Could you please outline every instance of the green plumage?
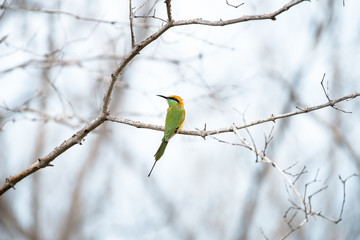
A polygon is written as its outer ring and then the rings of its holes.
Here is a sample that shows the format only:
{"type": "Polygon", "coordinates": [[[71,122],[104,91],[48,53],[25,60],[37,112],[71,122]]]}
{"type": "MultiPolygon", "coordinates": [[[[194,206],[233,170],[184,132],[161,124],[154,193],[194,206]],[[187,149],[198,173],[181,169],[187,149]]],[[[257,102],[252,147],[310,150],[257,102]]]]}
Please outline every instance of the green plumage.
{"type": "Polygon", "coordinates": [[[167,141],[162,141],[162,142],[155,155],[155,159],[156,161],[159,160],[164,153],[165,150],[168,143],[167,141]]]}
{"type": "Polygon", "coordinates": [[[173,105],[172,107],[169,103],[170,106],[167,111],[166,121],[165,122],[165,126],[164,137],[162,138],[162,142],[160,146],[155,155],[155,161],[159,160],[164,153],[165,150],[168,142],[177,132],[180,129],[183,122],[185,118],[185,111],[183,107],[178,105],[173,105]]]}
{"type": "Polygon", "coordinates": [[[185,118],[185,111],[183,107],[181,106],[175,105],[177,106],[172,106],[168,108],[165,124],[165,130],[164,134],[163,141],[169,141],[175,134],[181,126],[185,118]]]}
{"type": "Polygon", "coordinates": [[[161,95],[157,95],[164,98],[167,100],[169,107],[167,110],[167,115],[166,115],[164,135],[160,146],[154,156],[155,157],[155,161],[148,175],[148,178],[151,174],[153,169],[157,162],[162,156],[163,155],[169,141],[177,132],[181,130],[185,117],[185,111],[182,100],[180,97],[174,95],[167,97],[161,95]]]}

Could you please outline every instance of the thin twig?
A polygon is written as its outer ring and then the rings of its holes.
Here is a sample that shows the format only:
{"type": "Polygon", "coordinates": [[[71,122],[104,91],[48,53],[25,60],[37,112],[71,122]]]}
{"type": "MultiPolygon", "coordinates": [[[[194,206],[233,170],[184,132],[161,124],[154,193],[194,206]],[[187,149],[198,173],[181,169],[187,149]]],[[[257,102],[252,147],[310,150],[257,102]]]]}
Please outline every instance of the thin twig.
{"type": "Polygon", "coordinates": [[[307,219],[303,219],[303,221],[299,223],[296,227],[291,229],[288,233],[281,238],[281,240],[284,240],[285,239],[294,232],[302,227],[307,221],[307,219]]]}
{"type": "Polygon", "coordinates": [[[53,10],[38,8],[25,7],[17,6],[12,6],[4,4],[0,6],[0,9],[4,9],[11,10],[20,11],[37,12],[49,14],[58,14],[70,16],[80,20],[93,22],[109,24],[113,25],[118,23],[120,22],[115,21],[99,19],[100,18],[95,18],[82,16],[72,13],[64,11],[58,10],[53,10]]]}
{"type": "Polygon", "coordinates": [[[353,174],[349,176],[343,180],[339,174],[339,178],[343,185],[343,199],[341,208],[338,220],[334,223],[337,223],[341,221],[342,219],[343,212],[345,203],[346,195],[346,180],[347,182],[350,178],[355,177],[360,177],[360,175],[358,174],[353,174]]]}
{"type": "Polygon", "coordinates": [[[129,0],[129,20],[130,24],[128,25],[130,25],[131,39],[132,48],[134,48],[136,43],[135,38],[134,28],[133,25],[134,17],[132,5],[132,0],[129,0]]]}
{"type": "MultiPolygon", "coordinates": [[[[321,81],[321,84],[323,91],[325,95],[329,102],[330,101],[332,100],[330,99],[328,93],[325,89],[324,85],[323,84],[324,78],[325,80],[326,72],[325,74],[324,72],[323,77],[321,81]]],[[[328,83],[327,85],[327,90],[328,88],[328,83]]]]}
{"type": "MultiPolygon", "coordinates": [[[[251,140],[252,144],[252,145],[255,149],[255,155],[256,157],[255,162],[258,162],[258,157],[259,155],[257,154],[257,150],[255,142],[248,128],[245,128],[245,129],[249,136],[251,140]]],[[[245,114],[242,114],[243,120],[244,125],[246,125],[245,114]]],[[[265,155],[265,150],[263,153],[264,157],[265,155]]]]}
{"type": "MultiPolygon", "coordinates": [[[[302,227],[309,219],[310,216],[318,216],[330,221],[334,223],[338,223],[342,218],[343,211],[345,203],[345,184],[348,179],[354,176],[358,176],[357,174],[353,174],[344,180],[343,181],[340,175],[339,178],[343,184],[343,200],[339,218],[337,220],[325,215],[320,212],[313,211],[311,201],[313,197],[328,188],[328,186],[324,186],[312,193],[313,194],[308,195],[308,187],[312,184],[318,182],[319,168],[317,171],[315,176],[313,180],[305,184],[305,188],[303,196],[300,193],[295,187],[293,182],[288,178],[286,171],[281,169],[276,162],[272,161],[270,158],[266,157],[264,153],[257,150],[254,145],[249,144],[240,134],[236,127],[233,123],[232,128],[235,134],[237,135],[241,142],[243,144],[261,158],[264,163],[268,163],[275,167],[283,176],[287,183],[286,187],[288,194],[290,198],[289,200],[293,206],[288,209],[285,213],[284,218],[286,219],[290,211],[294,210],[295,212],[292,216],[287,222],[290,229],[290,231],[284,235],[281,239],[285,239],[291,234],[302,227]],[[291,223],[294,219],[297,211],[301,211],[305,214],[304,218],[294,229],[291,223]],[[298,206],[291,198],[291,196],[288,190],[288,186],[289,186],[303,205],[302,207],[298,206]]],[[[305,168],[304,167],[299,176],[303,174],[305,168]]],[[[293,167],[294,165],[290,166],[293,167]]]]}
{"type": "Polygon", "coordinates": [[[133,14],[136,15],[138,11],[142,9],[149,1],[150,0],[145,0],[134,12],[133,14]]]}
{"type": "MultiPolygon", "coordinates": [[[[328,83],[327,81],[327,86],[325,90],[324,83],[325,75],[326,75],[324,72],[323,77],[321,83],[322,88],[325,95],[329,102],[331,102],[332,101],[329,96],[329,88],[328,83]]],[[[335,109],[344,113],[352,113],[347,111],[346,111],[339,108],[335,107],[335,104],[331,105],[331,107],[335,109]]]]}
{"type": "Polygon", "coordinates": [[[232,7],[237,8],[243,5],[245,4],[243,3],[241,3],[237,5],[230,4],[228,0],[226,0],[226,4],[232,7]]]}
{"type": "Polygon", "coordinates": [[[236,18],[228,20],[210,21],[212,20],[204,20],[200,18],[193,19],[187,20],[175,21],[174,24],[176,26],[194,24],[204,25],[211,26],[222,26],[234,24],[241,22],[251,21],[258,20],[276,20],[276,17],[282,13],[288,10],[294,6],[305,1],[310,1],[308,0],[297,0],[295,1],[291,1],[279,9],[273,12],[268,14],[254,15],[246,15],[239,18],[236,18]]]}
{"type": "Polygon", "coordinates": [[[255,147],[248,143],[240,134],[237,129],[235,124],[233,124],[232,127],[233,131],[244,145],[249,149],[256,153],[263,161],[263,162],[268,163],[275,167],[283,176],[287,182],[290,187],[301,201],[302,202],[304,203],[305,201],[298,190],[295,187],[292,182],[284,172],[278,165],[277,163],[273,161],[262,153],[256,150],[255,147]]]}
{"type": "Polygon", "coordinates": [[[304,174],[307,173],[306,168],[306,166],[304,166],[300,173],[296,174],[297,175],[294,181],[293,182],[294,185],[300,177],[304,174]]]}
{"type": "MultiPolygon", "coordinates": [[[[295,231],[302,227],[309,219],[310,216],[318,216],[336,224],[342,221],[342,217],[346,200],[346,181],[353,177],[359,177],[360,175],[356,174],[352,174],[343,180],[340,175],[339,178],[342,183],[343,187],[343,199],[342,201],[340,213],[337,219],[330,217],[325,215],[320,212],[316,212],[312,210],[311,200],[313,196],[325,190],[329,186],[324,186],[319,189],[307,197],[308,199],[308,207],[302,208],[301,208],[291,201],[291,202],[293,206],[288,209],[285,213],[284,218],[286,219],[288,214],[292,210],[296,211],[294,212],[300,211],[305,213],[305,217],[301,223],[299,224],[294,228],[291,225],[292,219],[293,221],[294,216],[287,220],[288,225],[290,229],[290,231],[284,235],[281,239],[285,239],[286,238],[295,231]]],[[[311,181],[306,184],[305,187],[305,193],[308,187],[310,184],[320,181],[317,179],[318,173],[320,171],[317,171],[315,178],[311,181]]],[[[306,197],[306,192],[304,196],[306,197]]]]}
{"type": "Polygon", "coordinates": [[[137,16],[139,15],[134,15],[134,18],[141,18],[146,19],[150,18],[154,19],[159,20],[164,23],[168,22],[167,21],[167,20],[156,16],[156,9],[154,9],[153,15],[149,16],[148,14],[148,16],[144,15],[143,17],[143,15],[137,16]]]}

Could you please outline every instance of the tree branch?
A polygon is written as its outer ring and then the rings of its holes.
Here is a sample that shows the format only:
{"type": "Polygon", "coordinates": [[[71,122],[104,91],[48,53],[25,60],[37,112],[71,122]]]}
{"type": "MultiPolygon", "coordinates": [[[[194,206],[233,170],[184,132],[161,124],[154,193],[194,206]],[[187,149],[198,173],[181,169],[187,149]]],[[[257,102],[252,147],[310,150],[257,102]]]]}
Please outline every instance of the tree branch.
{"type": "Polygon", "coordinates": [[[231,4],[227,1],[229,0],[226,0],[226,4],[234,8],[237,8],[243,5],[245,4],[243,3],[241,3],[237,5],[231,4]]]}
{"type": "Polygon", "coordinates": [[[6,178],[5,182],[0,188],[0,195],[1,195],[11,188],[13,188],[21,180],[42,168],[50,166],[52,161],[70,148],[76,144],[81,144],[84,137],[106,121],[107,117],[110,113],[109,108],[112,93],[116,82],[121,73],[130,61],[144,48],[171,27],[171,25],[167,24],[160,29],[156,32],[140,43],[136,45],[128,55],[124,59],[111,75],[111,81],[104,96],[103,101],[101,112],[98,117],[89,124],[81,129],[68,139],[63,142],[60,146],[56,147],[48,154],[44,157],[40,158],[34,163],[26,169],[20,172],[13,176],[6,178]]]}
{"type": "Polygon", "coordinates": [[[165,0],[167,12],[168,20],[168,22],[172,22],[173,20],[172,15],[171,4],[171,0],[165,0]]]}
{"type": "MultiPolygon", "coordinates": [[[[303,206],[297,205],[293,200],[289,199],[293,206],[288,209],[283,217],[286,218],[290,211],[290,210],[294,210],[295,212],[288,222],[289,228],[290,226],[290,231],[284,235],[281,239],[285,239],[291,234],[302,227],[308,221],[310,216],[318,216],[336,224],[342,220],[342,216],[345,203],[346,199],[346,193],[345,188],[347,180],[353,177],[358,177],[358,174],[353,174],[343,180],[339,175],[340,182],[341,180],[343,187],[343,199],[342,203],[339,217],[336,219],[325,215],[320,211],[318,212],[313,210],[311,201],[313,196],[314,196],[328,188],[328,186],[324,186],[312,193],[313,194],[308,195],[308,187],[314,183],[319,182],[318,177],[319,169],[317,172],[313,180],[305,184],[305,188],[303,196],[300,193],[294,186],[294,182],[288,177],[288,173],[284,170],[275,162],[269,158],[265,155],[265,151],[261,151],[261,152],[257,150],[254,143],[252,144],[248,143],[245,138],[241,136],[239,132],[236,127],[233,123],[232,128],[234,132],[239,139],[243,146],[251,150],[256,154],[256,158],[261,157],[262,162],[270,164],[277,169],[279,173],[283,176],[285,180],[297,197],[301,202],[303,206]],[[296,215],[297,211],[300,211],[304,213],[304,218],[295,228],[291,226],[291,222],[296,215]]],[[[301,174],[304,173],[302,169],[301,174]]]]}
{"type": "Polygon", "coordinates": [[[17,6],[12,6],[4,4],[0,6],[0,9],[12,10],[16,11],[20,11],[37,12],[49,14],[59,14],[69,16],[80,20],[93,22],[110,24],[112,25],[120,22],[115,21],[107,20],[106,20],[95,18],[82,16],[72,13],[64,11],[58,10],[52,10],[40,8],[23,7],[17,6]]]}
{"type": "Polygon", "coordinates": [[[134,17],[132,5],[132,0],[129,0],[129,21],[131,36],[131,40],[132,48],[134,48],[136,43],[135,38],[134,28],[133,25],[134,17]]]}
{"type": "Polygon", "coordinates": [[[216,21],[204,20],[200,18],[188,20],[175,21],[174,24],[176,26],[185,25],[196,24],[212,26],[223,26],[242,22],[258,20],[276,20],[276,17],[282,13],[288,10],[292,7],[305,1],[310,1],[308,0],[295,0],[297,1],[292,1],[288,3],[281,8],[273,12],[268,14],[254,15],[246,15],[242,17],[228,20],[222,20],[216,21]]]}
{"type": "MultiPolygon", "coordinates": [[[[76,144],[81,144],[84,137],[106,121],[112,119],[108,117],[110,113],[109,108],[110,103],[115,84],[120,75],[129,62],[143,49],[158,38],[169,29],[176,26],[196,24],[215,26],[221,26],[248,21],[253,20],[261,20],[270,19],[275,20],[276,16],[286,11],[292,7],[306,0],[300,0],[292,1],[282,7],[273,13],[260,15],[244,16],[243,17],[225,21],[211,21],[199,19],[176,21],[172,21],[170,0],[166,0],[166,5],[168,17],[168,22],[155,32],[144,40],[134,46],[131,50],[123,59],[111,75],[111,80],[104,96],[101,110],[98,117],[85,126],[45,156],[41,158],[26,169],[13,176],[6,178],[5,182],[0,188],[0,195],[1,195],[11,188],[13,188],[20,181],[26,177],[44,167],[51,166],[51,162],[60,155],[76,144]]],[[[2,9],[25,10],[42,12],[52,14],[65,14],[80,19],[77,15],[60,11],[52,11],[34,8],[26,8],[28,9],[7,6],[4,2],[0,7],[2,9]]],[[[334,100],[322,106],[303,110],[287,115],[280,115],[277,118],[282,118],[319,109],[327,106],[332,103],[333,106],[337,102],[334,100]]],[[[209,135],[233,131],[231,127],[226,129],[221,129],[218,131],[208,132],[194,131],[192,135],[206,136],[209,135]]],[[[264,121],[262,120],[241,127],[242,128],[262,123],[263,122],[274,121],[276,118],[272,117],[264,121]]],[[[80,18],[85,20],[93,21],[94,19],[80,18]]],[[[348,97],[344,99],[353,98],[359,95],[348,97]]],[[[236,126],[236,129],[241,128],[236,126]]],[[[185,134],[185,131],[180,132],[185,134]]]]}
{"type": "Polygon", "coordinates": [[[300,193],[295,187],[293,183],[284,171],[280,168],[278,164],[266,156],[263,152],[259,152],[255,147],[255,146],[248,143],[245,138],[242,137],[238,131],[235,124],[234,125],[233,123],[232,128],[234,132],[240,140],[245,146],[246,147],[252,151],[258,156],[261,157],[261,158],[263,162],[271,164],[274,167],[281,173],[286,180],[288,184],[300,200],[304,203],[305,201],[303,197],[302,197],[300,193]]]}
{"type": "MultiPolygon", "coordinates": [[[[274,122],[278,119],[286,118],[318,110],[328,107],[332,107],[336,104],[347,100],[359,97],[360,93],[353,93],[346,96],[333,100],[327,102],[323,104],[301,109],[297,111],[276,115],[272,115],[267,118],[255,121],[242,125],[235,125],[237,130],[268,122],[274,122]]],[[[107,116],[105,120],[132,126],[139,128],[145,128],[153,130],[162,131],[164,130],[164,127],[162,126],[140,122],[141,121],[134,121],[129,119],[113,117],[114,116],[107,116]]],[[[207,136],[219,134],[224,133],[233,132],[233,128],[231,125],[230,127],[211,130],[182,130],[176,134],[192,135],[195,136],[200,136],[204,138],[207,136]]]]}

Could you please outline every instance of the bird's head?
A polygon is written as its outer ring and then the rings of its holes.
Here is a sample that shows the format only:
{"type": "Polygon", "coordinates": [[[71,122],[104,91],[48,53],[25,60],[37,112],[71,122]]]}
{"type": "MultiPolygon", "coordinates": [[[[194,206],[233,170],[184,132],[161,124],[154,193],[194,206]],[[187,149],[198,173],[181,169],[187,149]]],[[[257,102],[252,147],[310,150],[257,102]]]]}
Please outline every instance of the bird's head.
{"type": "Polygon", "coordinates": [[[183,99],[180,97],[175,95],[171,95],[167,97],[162,95],[156,95],[158,96],[166,99],[170,107],[172,106],[179,105],[184,106],[183,103],[183,99]]]}

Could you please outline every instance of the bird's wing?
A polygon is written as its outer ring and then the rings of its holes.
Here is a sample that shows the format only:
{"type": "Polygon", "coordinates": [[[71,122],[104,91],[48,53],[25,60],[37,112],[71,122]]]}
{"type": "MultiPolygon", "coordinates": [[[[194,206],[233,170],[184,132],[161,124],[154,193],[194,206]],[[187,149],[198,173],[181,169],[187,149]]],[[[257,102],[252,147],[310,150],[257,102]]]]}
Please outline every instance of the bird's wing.
{"type": "Polygon", "coordinates": [[[176,106],[169,108],[169,109],[167,113],[165,124],[165,127],[164,140],[167,141],[174,135],[181,126],[184,121],[185,117],[185,111],[183,107],[177,106],[176,106]]]}

